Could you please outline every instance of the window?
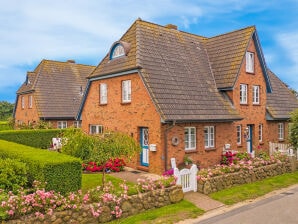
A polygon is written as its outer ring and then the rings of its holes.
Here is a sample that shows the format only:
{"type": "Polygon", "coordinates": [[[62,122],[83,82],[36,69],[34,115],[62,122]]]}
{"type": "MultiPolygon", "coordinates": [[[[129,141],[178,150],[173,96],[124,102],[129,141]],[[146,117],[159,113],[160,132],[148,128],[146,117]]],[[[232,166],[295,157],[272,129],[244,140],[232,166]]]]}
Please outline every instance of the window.
{"type": "Polygon", "coordinates": [[[103,126],[101,125],[90,125],[90,132],[89,130],[90,134],[102,134],[103,132],[103,126]]]}
{"type": "Polygon", "coordinates": [[[57,123],[57,127],[58,129],[62,129],[67,128],[67,121],[58,121],[57,123]]]}
{"type": "Polygon", "coordinates": [[[247,104],[247,84],[240,84],[240,104],[247,104]]]}
{"type": "Polygon", "coordinates": [[[30,108],[32,108],[32,95],[29,95],[28,101],[29,107],[30,108]]]}
{"type": "Polygon", "coordinates": [[[21,98],[21,108],[24,109],[25,107],[25,100],[23,95],[21,98]]]}
{"type": "Polygon", "coordinates": [[[185,150],[195,150],[196,148],[196,128],[194,127],[185,127],[185,150]]]}
{"type": "Polygon", "coordinates": [[[259,86],[255,86],[254,84],[253,89],[253,104],[259,104],[260,102],[260,87],[259,86]]]}
{"type": "Polygon", "coordinates": [[[74,128],[81,128],[81,125],[82,121],[74,121],[74,128]]]}
{"type": "Polygon", "coordinates": [[[120,57],[125,55],[125,51],[123,46],[120,44],[116,44],[112,50],[110,59],[112,59],[120,57]]]}
{"type": "Polygon", "coordinates": [[[258,131],[259,138],[259,142],[262,142],[263,140],[263,124],[259,124],[259,133],[258,131]]]}
{"type": "Polygon", "coordinates": [[[211,148],[215,146],[214,141],[215,136],[214,134],[215,130],[214,126],[205,126],[204,129],[204,136],[205,148],[211,148]]]}
{"type": "Polygon", "coordinates": [[[252,52],[246,52],[246,72],[250,73],[254,73],[254,53],[252,52]]]}
{"type": "Polygon", "coordinates": [[[101,83],[100,86],[100,104],[107,104],[107,84],[105,83],[101,83]]]}
{"type": "Polygon", "coordinates": [[[131,80],[124,80],[126,81],[122,81],[122,102],[125,103],[131,102],[131,80]]]}
{"type": "Polygon", "coordinates": [[[237,125],[237,143],[239,146],[242,142],[242,126],[241,125],[237,125]]]}
{"type": "Polygon", "coordinates": [[[284,140],[284,124],[282,123],[278,123],[278,139],[280,140],[284,140]]]}

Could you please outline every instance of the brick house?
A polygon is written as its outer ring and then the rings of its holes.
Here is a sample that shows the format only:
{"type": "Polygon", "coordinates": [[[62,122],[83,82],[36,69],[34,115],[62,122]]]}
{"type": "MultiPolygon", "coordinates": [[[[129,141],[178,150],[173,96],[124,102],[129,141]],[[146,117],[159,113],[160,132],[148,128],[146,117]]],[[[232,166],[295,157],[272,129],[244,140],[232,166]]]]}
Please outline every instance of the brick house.
{"type": "Polygon", "coordinates": [[[161,173],[170,168],[170,158],[175,157],[177,164],[182,163],[186,155],[202,167],[206,167],[219,163],[223,149],[229,148],[234,150],[252,152],[260,148],[268,149],[268,141],[286,141],[288,128],[289,112],[298,107],[297,99],[282,82],[267,69],[255,26],[249,27],[209,38],[180,31],[173,25],[162,26],[137,19],[122,37],[112,45],[109,51],[93,72],[88,77],[87,89],[79,113],[83,130],[92,134],[101,132],[105,130],[115,130],[128,133],[140,142],[142,150],[139,157],[129,162],[132,167],[154,173],[161,173]]]}
{"type": "Polygon", "coordinates": [[[63,62],[48,60],[42,60],[33,72],[28,72],[25,81],[18,90],[15,104],[14,117],[16,123],[16,127],[23,125],[29,126],[33,126],[41,121],[51,122],[52,127],[57,128],[64,128],[72,126],[80,126],[82,121],[76,120],[76,118],[78,111],[87,82],[86,78],[93,70],[96,66],[92,66],[77,64],[72,60],[68,60],[67,62],[63,62]]]}

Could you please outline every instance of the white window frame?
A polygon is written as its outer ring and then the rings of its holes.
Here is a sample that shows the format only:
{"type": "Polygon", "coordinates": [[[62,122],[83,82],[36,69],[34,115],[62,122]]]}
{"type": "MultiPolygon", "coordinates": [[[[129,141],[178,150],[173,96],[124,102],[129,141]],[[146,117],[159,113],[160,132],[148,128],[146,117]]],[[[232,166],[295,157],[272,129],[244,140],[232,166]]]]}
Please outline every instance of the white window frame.
{"type": "Polygon", "coordinates": [[[191,150],[196,150],[196,128],[194,127],[185,127],[184,130],[185,130],[184,135],[185,145],[185,149],[186,151],[191,150]]]}
{"type": "Polygon", "coordinates": [[[89,128],[89,133],[92,134],[102,134],[103,132],[103,128],[104,130],[103,125],[90,125],[89,128]]]}
{"type": "Polygon", "coordinates": [[[29,95],[28,100],[29,109],[30,108],[32,108],[32,95],[29,95]]]}
{"type": "Polygon", "coordinates": [[[24,109],[25,107],[25,100],[24,96],[21,96],[21,108],[24,109]]]}
{"type": "Polygon", "coordinates": [[[260,86],[257,85],[253,85],[253,104],[258,105],[260,104],[260,86]]]}
{"type": "Polygon", "coordinates": [[[75,129],[76,128],[81,128],[81,125],[82,121],[74,121],[73,125],[75,129]]]}
{"type": "Polygon", "coordinates": [[[107,84],[105,83],[100,83],[100,87],[99,85],[100,91],[100,104],[107,104],[108,101],[107,96],[108,92],[107,94],[108,90],[107,89],[107,84]]]}
{"type": "Polygon", "coordinates": [[[236,129],[237,135],[237,144],[240,145],[242,144],[242,125],[237,125],[236,129]]]}
{"type": "Polygon", "coordinates": [[[204,129],[204,141],[205,149],[212,148],[216,147],[215,146],[215,126],[205,126],[204,129]]]}
{"type": "Polygon", "coordinates": [[[58,121],[57,124],[57,128],[59,129],[63,129],[67,128],[67,121],[58,121]]]}
{"type": "Polygon", "coordinates": [[[131,80],[125,80],[123,81],[122,82],[122,102],[125,103],[130,103],[131,101],[131,80]]]}
{"type": "Polygon", "coordinates": [[[259,124],[259,133],[258,131],[259,138],[259,142],[262,142],[263,140],[263,124],[259,124]]]}
{"type": "Polygon", "coordinates": [[[284,140],[284,123],[278,123],[278,140],[284,140]]]}
{"type": "Polygon", "coordinates": [[[254,73],[254,53],[252,52],[246,52],[246,72],[250,73],[254,73]]]}
{"type": "Polygon", "coordinates": [[[248,85],[246,84],[240,84],[240,104],[247,104],[247,95],[248,85]]]}

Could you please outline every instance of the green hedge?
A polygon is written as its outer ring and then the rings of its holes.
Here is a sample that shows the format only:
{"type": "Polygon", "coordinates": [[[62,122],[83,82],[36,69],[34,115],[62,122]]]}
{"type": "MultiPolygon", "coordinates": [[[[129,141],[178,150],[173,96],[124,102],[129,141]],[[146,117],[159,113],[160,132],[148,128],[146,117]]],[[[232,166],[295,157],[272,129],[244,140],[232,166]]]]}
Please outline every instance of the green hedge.
{"type": "Polygon", "coordinates": [[[0,134],[0,139],[17,143],[33,147],[38,148],[46,149],[50,147],[52,142],[52,138],[57,137],[61,134],[63,130],[59,129],[32,129],[28,130],[17,130],[1,131],[0,134]]]}
{"type": "Polygon", "coordinates": [[[67,155],[61,154],[57,152],[40,149],[22,145],[11,142],[0,140],[0,158],[9,158],[18,159],[26,164],[28,168],[28,181],[32,184],[34,180],[36,180],[47,183],[46,188],[48,190],[54,190],[63,194],[70,192],[79,190],[81,187],[81,181],[82,177],[81,164],[82,164],[81,160],[67,155]]]}

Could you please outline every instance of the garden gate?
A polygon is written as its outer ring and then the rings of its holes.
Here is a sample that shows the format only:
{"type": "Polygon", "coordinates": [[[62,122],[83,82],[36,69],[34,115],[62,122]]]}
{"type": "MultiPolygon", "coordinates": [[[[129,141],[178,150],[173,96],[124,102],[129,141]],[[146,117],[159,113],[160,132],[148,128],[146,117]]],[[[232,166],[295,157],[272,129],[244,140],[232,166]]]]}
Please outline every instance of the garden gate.
{"type": "Polygon", "coordinates": [[[193,191],[196,192],[197,190],[197,175],[198,169],[196,165],[194,164],[193,164],[190,169],[182,169],[180,172],[179,170],[176,166],[174,169],[174,176],[177,177],[177,181],[176,183],[177,185],[181,185],[182,187],[183,192],[193,191]]]}

